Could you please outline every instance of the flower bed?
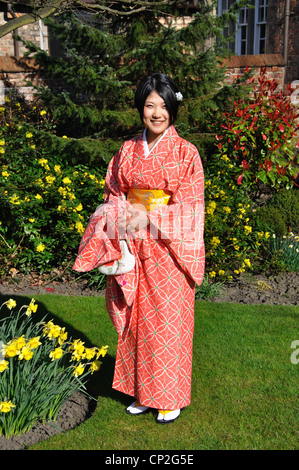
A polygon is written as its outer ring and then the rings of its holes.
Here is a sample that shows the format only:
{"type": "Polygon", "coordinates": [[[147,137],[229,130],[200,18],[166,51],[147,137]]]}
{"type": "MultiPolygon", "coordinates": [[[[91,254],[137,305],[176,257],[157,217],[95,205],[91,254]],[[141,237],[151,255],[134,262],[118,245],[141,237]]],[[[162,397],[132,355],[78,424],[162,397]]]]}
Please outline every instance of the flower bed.
{"type": "Polygon", "coordinates": [[[101,363],[98,358],[105,356],[108,346],[100,348],[87,348],[80,339],[72,340],[64,328],[43,317],[37,324],[32,321],[32,314],[36,312],[37,306],[33,298],[29,305],[23,306],[16,311],[16,300],[10,299],[0,306],[9,310],[11,314],[0,320],[0,372],[1,376],[0,387],[0,433],[7,437],[23,434],[32,428],[37,421],[55,421],[62,406],[77,390],[86,391],[85,384],[89,375],[99,370],[101,363]]]}

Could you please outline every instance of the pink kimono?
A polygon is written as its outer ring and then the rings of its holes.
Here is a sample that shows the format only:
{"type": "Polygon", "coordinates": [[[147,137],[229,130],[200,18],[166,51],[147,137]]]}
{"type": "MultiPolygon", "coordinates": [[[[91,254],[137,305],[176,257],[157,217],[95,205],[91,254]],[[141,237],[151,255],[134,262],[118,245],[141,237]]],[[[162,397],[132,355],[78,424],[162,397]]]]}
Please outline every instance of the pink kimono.
{"type": "Polygon", "coordinates": [[[146,229],[142,229],[126,238],[130,250],[136,259],[135,269],[127,274],[107,277],[106,302],[108,313],[119,335],[113,384],[113,388],[136,398],[142,405],[158,409],[176,409],[186,407],[191,401],[192,346],[194,323],[194,305],[195,283],[200,284],[203,278],[205,257],[203,236],[204,228],[204,179],[201,161],[195,146],[180,137],[172,125],[146,157],[142,135],[125,142],[120,150],[111,161],[107,170],[105,204],[99,208],[91,218],[81,241],[74,269],[80,271],[88,271],[106,262],[119,258],[120,254],[117,214],[119,210],[124,210],[130,202],[125,198],[130,188],[163,190],[172,195],[167,205],[158,206],[148,213],[150,223],[146,229]],[[111,225],[115,229],[108,234],[111,225]]]}

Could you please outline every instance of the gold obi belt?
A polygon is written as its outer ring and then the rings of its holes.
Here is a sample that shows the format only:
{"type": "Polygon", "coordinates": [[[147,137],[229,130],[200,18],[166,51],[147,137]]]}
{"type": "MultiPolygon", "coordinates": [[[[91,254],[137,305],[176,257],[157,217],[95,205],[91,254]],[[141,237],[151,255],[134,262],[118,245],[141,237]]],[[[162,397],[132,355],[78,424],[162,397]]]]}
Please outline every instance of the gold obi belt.
{"type": "Polygon", "coordinates": [[[145,189],[141,189],[137,188],[137,189],[130,188],[127,195],[127,200],[133,203],[138,203],[144,205],[148,212],[154,210],[157,206],[162,205],[167,205],[172,193],[169,191],[159,190],[145,189]]]}

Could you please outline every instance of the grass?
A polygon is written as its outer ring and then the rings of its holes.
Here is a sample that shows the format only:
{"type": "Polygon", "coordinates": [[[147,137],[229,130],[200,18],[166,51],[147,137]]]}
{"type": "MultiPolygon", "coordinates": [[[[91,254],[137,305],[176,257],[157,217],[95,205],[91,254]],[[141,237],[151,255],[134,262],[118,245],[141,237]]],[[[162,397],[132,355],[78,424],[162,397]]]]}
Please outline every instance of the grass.
{"type": "Polygon", "coordinates": [[[92,376],[89,388],[98,401],[95,411],[89,419],[73,430],[53,437],[32,447],[41,450],[241,450],[290,450],[298,448],[298,417],[296,413],[297,375],[299,365],[291,363],[291,343],[299,337],[296,323],[299,307],[208,303],[196,301],[192,387],[192,404],[184,410],[176,422],[168,426],[158,425],[155,420],[157,414],[153,412],[140,416],[128,416],[124,408],[132,402],[132,398],[111,389],[117,341],[117,336],[106,312],[104,299],[92,297],[73,297],[49,295],[39,295],[34,297],[42,309],[49,312],[49,317],[66,328],[74,338],[81,338],[88,345],[109,345],[109,354],[104,358],[101,370],[92,376]]]}

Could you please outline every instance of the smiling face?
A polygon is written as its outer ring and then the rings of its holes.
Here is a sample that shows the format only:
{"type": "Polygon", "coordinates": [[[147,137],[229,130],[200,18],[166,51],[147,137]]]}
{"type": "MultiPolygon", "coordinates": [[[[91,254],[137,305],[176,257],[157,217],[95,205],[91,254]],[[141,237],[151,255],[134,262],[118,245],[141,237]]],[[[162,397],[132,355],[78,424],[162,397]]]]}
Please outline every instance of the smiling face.
{"type": "Polygon", "coordinates": [[[147,129],[147,140],[149,145],[153,146],[168,128],[170,124],[170,120],[169,113],[166,107],[164,100],[156,91],[152,91],[145,100],[143,112],[143,123],[147,129]]]}

